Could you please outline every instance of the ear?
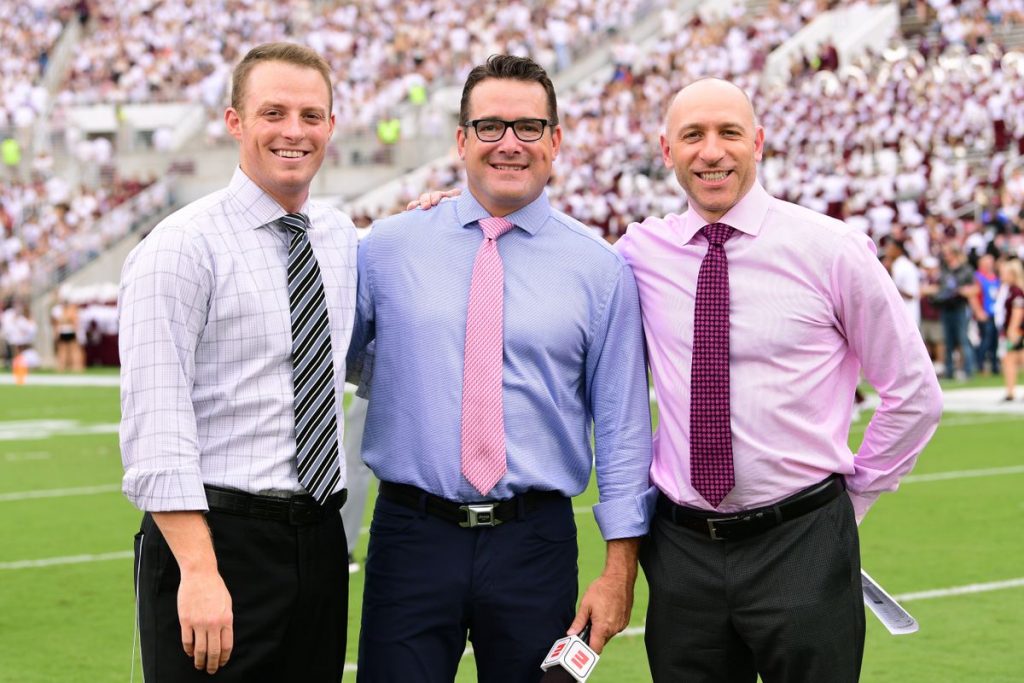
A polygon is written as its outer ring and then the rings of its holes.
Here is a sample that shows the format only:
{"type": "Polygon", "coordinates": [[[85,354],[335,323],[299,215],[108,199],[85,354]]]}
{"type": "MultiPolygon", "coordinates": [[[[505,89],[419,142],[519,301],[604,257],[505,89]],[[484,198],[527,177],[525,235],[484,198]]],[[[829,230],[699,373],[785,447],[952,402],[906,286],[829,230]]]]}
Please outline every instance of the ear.
{"type": "Polygon", "coordinates": [[[659,138],[663,163],[666,168],[673,168],[674,164],[671,155],[671,148],[665,134],[661,134],[659,138]]]}
{"type": "Polygon", "coordinates": [[[467,139],[466,128],[460,125],[456,131],[456,137],[457,149],[460,160],[465,160],[465,150],[467,139]]]}
{"type": "Polygon", "coordinates": [[[328,139],[330,139],[333,135],[336,123],[336,117],[333,111],[330,115],[329,120],[328,139]]]}
{"type": "Polygon", "coordinates": [[[763,156],[763,150],[765,137],[764,128],[761,126],[757,126],[755,134],[755,146],[754,155],[755,161],[760,162],[763,156]]]}
{"type": "Polygon", "coordinates": [[[228,107],[225,111],[224,118],[226,127],[228,131],[235,139],[240,141],[242,134],[241,115],[237,110],[232,107],[228,107]]]}
{"type": "Polygon", "coordinates": [[[559,152],[563,133],[560,125],[556,125],[552,132],[552,159],[556,159],[559,152]]]}

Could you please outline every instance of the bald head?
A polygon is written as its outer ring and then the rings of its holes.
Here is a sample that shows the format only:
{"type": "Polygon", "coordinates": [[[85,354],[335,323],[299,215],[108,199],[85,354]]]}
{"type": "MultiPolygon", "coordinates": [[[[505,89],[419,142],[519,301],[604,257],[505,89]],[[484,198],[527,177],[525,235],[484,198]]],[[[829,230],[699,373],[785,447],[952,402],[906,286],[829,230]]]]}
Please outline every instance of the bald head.
{"type": "Polygon", "coordinates": [[[666,115],[664,132],[660,139],[665,166],[673,169],[678,181],[686,193],[691,209],[697,211],[707,222],[716,222],[746,195],[756,180],[756,163],[762,159],[764,130],[758,125],[750,99],[742,90],[730,82],[719,79],[710,78],[697,81],[684,88],[674,97],[666,115]]]}
{"type": "Polygon", "coordinates": [[[719,78],[707,77],[693,82],[681,89],[673,98],[666,113],[664,125],[667,131],[671,118],[678,109],[687,107],[692,99],[700,100],[706,98],[710,98],[723,101],[733,98],[740,98],[748,111],[750,124],[753,128],[758,125],[752,102],[746,92],[731,82],[719,78]]]}

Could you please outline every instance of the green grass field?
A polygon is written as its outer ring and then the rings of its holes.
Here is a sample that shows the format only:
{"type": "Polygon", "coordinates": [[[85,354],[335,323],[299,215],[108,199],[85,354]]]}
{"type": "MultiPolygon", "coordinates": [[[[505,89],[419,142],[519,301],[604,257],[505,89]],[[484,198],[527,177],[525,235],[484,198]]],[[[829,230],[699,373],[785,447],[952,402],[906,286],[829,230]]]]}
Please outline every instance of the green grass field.
{"type": "MultiPolygon", "coordinates": [[[[113,387],[0,386],[0,682],[124,682],[130,679],[133,626],[131,541],[141,515],[119,493],[121,469],[117,443],[118,393],[113,387]]],[[[920,633],[892,638],[870,614],[863,680],[872,683],[1008,683],[1022,680],[1020,636],[1024,633],[1024,548],[1019,525],[1024,509],[1024,415],[949,414],[901,492],[883,497],[860,528],[864,567],[892,594],[907,597],[905,605],[921,623],[920,633]],[[958,594],[944,589],[979,585],[983,590],[958,594]]],[[[626,683],[649,681],[642,637],[647,591],[641,578],[629,631],[609,643],[592,683],[626,683]]],[[[578,499],[581,585],[585,586],[601,569],[604,547],[587,509],[596,497],[594,486],[578,499]]],[[[363,574],[352,575],[348,662],[354,662],[363,574]]],[[[475,681],[471,657],[464,658],[458,681],[475,681]]],[[[854,425],[851,441],[857,443],[867,420],[854,425]]]]}

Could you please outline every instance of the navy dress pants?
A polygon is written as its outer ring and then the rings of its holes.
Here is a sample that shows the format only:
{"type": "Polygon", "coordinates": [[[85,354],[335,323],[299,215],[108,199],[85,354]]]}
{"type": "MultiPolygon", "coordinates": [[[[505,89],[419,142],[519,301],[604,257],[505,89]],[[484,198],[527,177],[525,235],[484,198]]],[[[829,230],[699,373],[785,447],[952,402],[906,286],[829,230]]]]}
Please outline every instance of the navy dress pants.
{"type": "Polygon", "coordinates": [[[553,642],[564,635],[574,616],[577,593],[577,542],[570,498],[549,497],[534,509],[495,527],[461,528],[456,524],[378,497],[370,530],[362,615],[357,680],[363,683],[449,683],[453,681],[469,637],[481,683],[527,683],[541,679],[540,664],[553,642]]]}

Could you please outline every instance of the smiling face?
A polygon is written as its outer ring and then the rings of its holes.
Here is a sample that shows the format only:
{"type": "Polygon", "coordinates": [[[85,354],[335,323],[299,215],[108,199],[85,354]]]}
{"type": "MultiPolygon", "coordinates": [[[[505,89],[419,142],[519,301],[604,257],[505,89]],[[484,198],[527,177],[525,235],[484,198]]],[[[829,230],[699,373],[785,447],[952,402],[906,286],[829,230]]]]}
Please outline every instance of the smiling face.
{"type": "Polygon", "coordinates": [[[751,188],[756,178],[756,164],[763,157],[764,129],[756,125],[752,107],[743,92],[728,82],[715,79],[708,79],[694,83],[680,91],[673,101],[666,118],[665,132],[661,137],[663,161],[666,167],[673,168],[678,181],[686,193],[691,207],[710,223],[716,222],[736,204],[751,188]]]}
{"type": "MultiPolygon", "coordinates": [[[[509,128],[501,139],[495,142],[481,142],[472,128],[459,127],[456,137],[459,154],[466,164],[468,188],[480,204],[494,216],[505,216],[532,202],[540,195],[550,176],[553,160],[557,157],[562,135],[561,127],[546,128],[542,138],[534,142],[521,142],[509,128]]],[[[547,97],[544,87],[537,82],[490,78],[477,83],[470,94],[468,120],[493,118],[511,121],[526,118],[549,120],[547,97]]]]}
{"type": "Polygon", "coordinates": [[[334,116],[330,110],[330,93],[322,75],[316,70],[279,61],[265,61],[253,67],[247,78],[243,105],[240,109],[229,107],[224,115],[227,129],[240,143],[240,166],[248,177],[289,212],[299,211],[306,199],[312,178],[321,166],[327,145],[334,128],[334,116]]]}

